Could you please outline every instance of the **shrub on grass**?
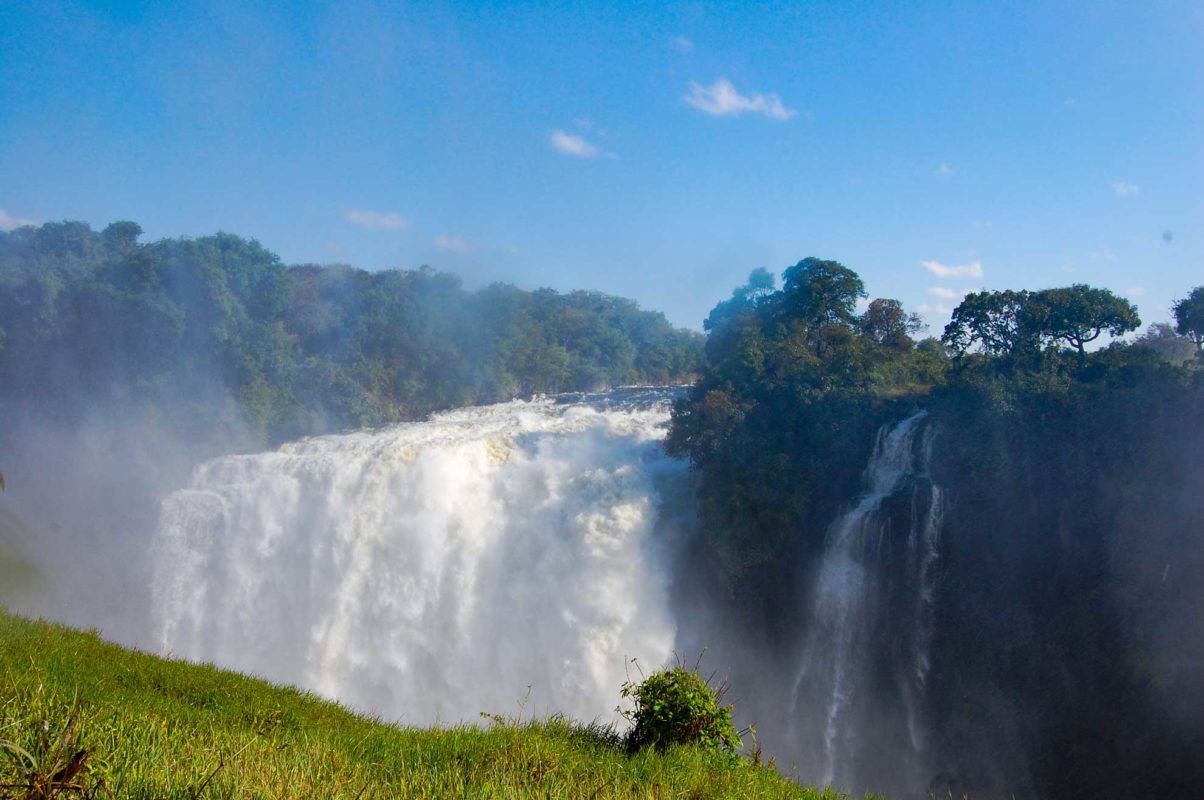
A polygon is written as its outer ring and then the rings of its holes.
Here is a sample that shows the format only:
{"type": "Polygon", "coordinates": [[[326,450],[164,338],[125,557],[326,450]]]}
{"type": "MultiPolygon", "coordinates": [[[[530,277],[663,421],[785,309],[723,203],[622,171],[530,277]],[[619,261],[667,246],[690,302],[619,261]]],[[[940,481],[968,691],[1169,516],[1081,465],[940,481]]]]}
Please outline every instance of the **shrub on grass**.
{"type": "Polygon", "coordinates": [[[634,724],[627,737],[627,747],[633,752],[650,746],[662,751],[676,744],[692,745],[719,752],[733,753],[741,747],[741,738],[732,721],[732,704],[722,705],[722,699],[726,689],[725,682],[714,686],[699,674],[697,663],[692,670],[680,665],[658,671],[648,676],[639,684],[629,681],[622,686],[622,697],[633,701],[634,707],[621,713],[634,724]]]}

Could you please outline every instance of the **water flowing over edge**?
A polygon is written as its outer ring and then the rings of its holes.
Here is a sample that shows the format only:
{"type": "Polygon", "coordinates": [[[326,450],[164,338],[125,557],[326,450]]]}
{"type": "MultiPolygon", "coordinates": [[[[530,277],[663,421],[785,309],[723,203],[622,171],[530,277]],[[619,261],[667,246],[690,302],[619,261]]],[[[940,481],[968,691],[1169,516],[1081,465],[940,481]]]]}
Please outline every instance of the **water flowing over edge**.
{"type": "Polygon", "coordinates": [[[637,397],[635,402],[606,405],[570,404],[546,399],[451,411],[422,423],[300,441],[267,453],[223,457],[197,467],[189,486],[166,497],[152,551],[155,622],[159,650],[295,684],[387,718],[422,725],[477,720],[481,712],[510,713],[530,691],[529,713],[562,712],[582,719],[611,718],[628,657],[653,665],[668,659],[676,628],[669,608],[670,554],[678,533],[658,517],[664,484],[685,479],[685,465],[664,455],[661,445],[669,412],[664,399],[637,397]]]}
{"type": "Polygon", "coordinates": [[[873,750],[889,737],[888,709],[894,704],[901,706],[906,741],[890,741],[895,758],[903,763],[903,773],[895,779],[917,789],[925,780],[920,757],[928,740],[923,707],[934,632],[935,585],[945,498],[928,474],[936,431],[926,423],[927,412],[921,411],[894,425],[881,427],[864,476],[865,491],[854,507],[839,517],[830,528],[806,609],[807,627],[792,698],[793,716],[790,735],[795,752],[821,783],[849,789],[861,787],[863,766],[879,757],[873,750]],[[904,572],[889,579],[891,557],[897,548],[889,516],[883,512],[884,503],[911,482],[910,522],[906,531],[904,572]],[[886,662],[893,662],[893,698],[884,697],[880,672],[886,662]],[[901,631],[901,642],[892,653],[883,645],[892,631],[901,631]],[[902,584],[892,591],[891,582],[902,584]]]}

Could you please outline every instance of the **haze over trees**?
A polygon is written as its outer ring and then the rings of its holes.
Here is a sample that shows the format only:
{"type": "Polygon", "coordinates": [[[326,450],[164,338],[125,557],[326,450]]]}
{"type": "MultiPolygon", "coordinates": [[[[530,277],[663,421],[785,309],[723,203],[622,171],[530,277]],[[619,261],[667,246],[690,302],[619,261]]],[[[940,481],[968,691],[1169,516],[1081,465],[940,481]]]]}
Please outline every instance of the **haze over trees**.
{"type": "Polygon", "coordinates": [[[468,292],[456,277],[428,269],[369,272],[345,266],[286,265],[258,243],[229,234],[139,244],[140,227],[132,222],[117,222],[97,233],[81,222],[64,222],[0,232],[0,398],[11,411],[19,407],[68,421],[109,403],[166,421],[173,429],[205,435],[222,426],[247,425],[259,441],[277,441],[306,434],[419,418],[435,410],[545,392],[595,389],[631,383],[667,383],[687,380],[697,368],[703,337],[671,326],[661,313],[641,310],[634,301],[589,291],[525,291],[503,283],[468,292]]]}

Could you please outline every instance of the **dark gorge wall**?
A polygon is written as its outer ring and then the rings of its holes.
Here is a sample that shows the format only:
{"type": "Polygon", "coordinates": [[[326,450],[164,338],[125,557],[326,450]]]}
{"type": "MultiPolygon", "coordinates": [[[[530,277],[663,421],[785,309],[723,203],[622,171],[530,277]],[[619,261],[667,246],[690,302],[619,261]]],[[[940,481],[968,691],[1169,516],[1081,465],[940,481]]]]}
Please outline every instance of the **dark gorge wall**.
{"type": "Polygon", "coordinates": [[[1161,367],[1121,372],[1101,386],[1075,386],[1063,394],[1016,392],[1003,401],[975,391],[950,392],[935,403],[942,429],[934,476],[948,489],[930,700],[934,735],[934,789],[1054,797],[1190,796],[1199,790],[1204,762],[1204,721],[1197,710],[1204,691],[1204,592],[1198,581],[1204,567],[1204,408],[1200,381],[1161,367]]]}
{"type": "MultiPolygon", "coordinates": [[[[794,553],[734,582],[704,545],[685,554],[679,585],[679,650],[692,656],[708,645],[707,663],[730,676],[738,717],[756,724],[765,750],[801,779],[901,797],[945,796],[1067,798],[1193,796],[1204,779],[1204,714],[1198,701],[1204,692],[1204,470],[1204,383],[1197,373],[1117,356],[1104,374],[1065,380],[991,371],[966,375],[923,400],[928,413],[913,442],[912,463],[887,495],[863,510],[861,539],[852,559],[868,580],[850,635],[863,637],[850,651],[859,660],[842,689],[854,695],[835,728],[837,768],[824,754],[831,686],[802,675],[814,649],[826,657],[841,639],[838,631],[817,639],[815,626],[829,625],[839,606],[817,613],[815,598],[841,528],[873,492],[874,441],[845,442],[836,459],[863,452],[859,489],[823,498],[827,520],[799,520],[788,529],[794,553]],[[935,558],[926,577],[919,560],[936,503],[935,558]],[[923,609],[924,586],[931,590],[931,605],[923,609]]],[[[882,432],[894,429],[915,407],[897,403],[882,432]]]]}

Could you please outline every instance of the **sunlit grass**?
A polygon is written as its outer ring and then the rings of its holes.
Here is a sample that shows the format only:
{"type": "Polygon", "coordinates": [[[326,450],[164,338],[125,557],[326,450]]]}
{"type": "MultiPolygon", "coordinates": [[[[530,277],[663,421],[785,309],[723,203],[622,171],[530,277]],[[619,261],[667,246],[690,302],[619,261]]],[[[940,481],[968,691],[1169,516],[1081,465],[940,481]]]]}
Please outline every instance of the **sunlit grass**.
{"type": "Polygon", "coordinates": [[[558,719],[433,729],[403,728],[380,723],[294,689],[269,685],[237,674],[133,652],[103,642],[95,635],[0,613],[0,782],[0,797],[38,797],[37,790],[84,752],[84,768],[69,781],[78,788],[62,795],[131,798],[666,798],[838,798],[838,794],[799,786],[746,761],[686,748],[627,756],[605,729],[558,719]]]}

